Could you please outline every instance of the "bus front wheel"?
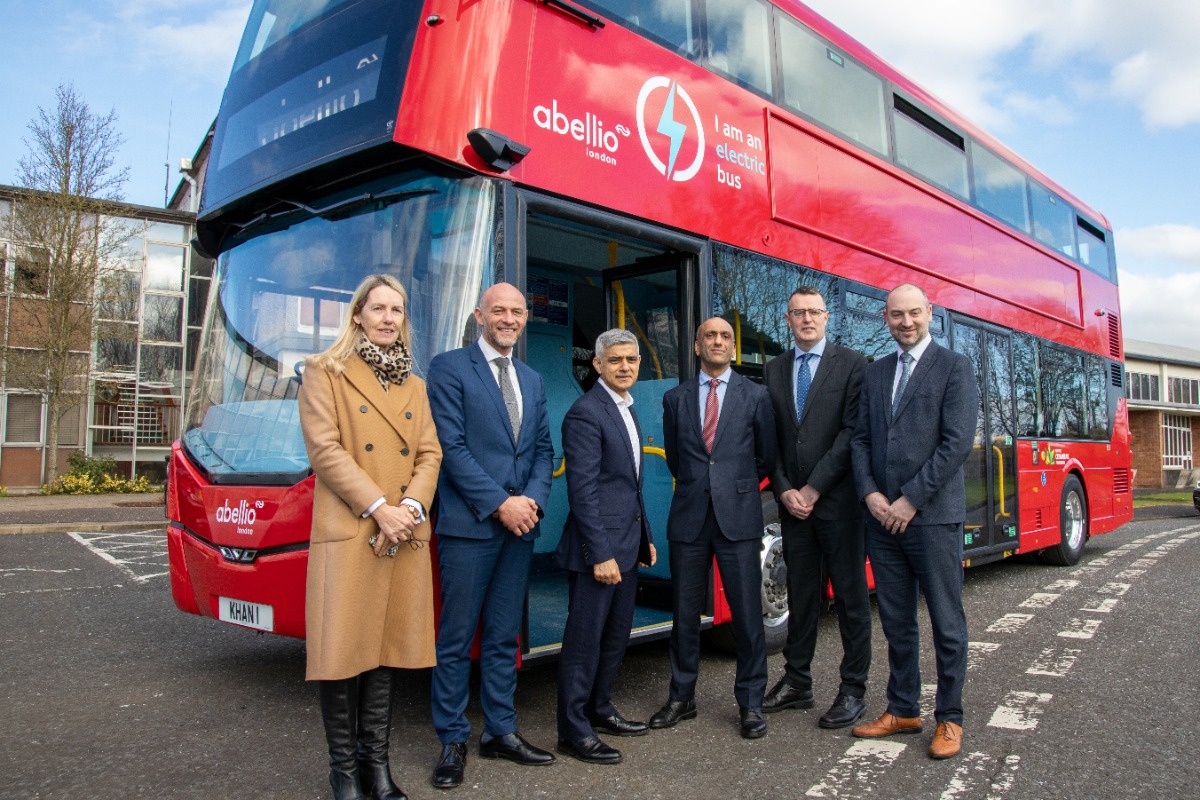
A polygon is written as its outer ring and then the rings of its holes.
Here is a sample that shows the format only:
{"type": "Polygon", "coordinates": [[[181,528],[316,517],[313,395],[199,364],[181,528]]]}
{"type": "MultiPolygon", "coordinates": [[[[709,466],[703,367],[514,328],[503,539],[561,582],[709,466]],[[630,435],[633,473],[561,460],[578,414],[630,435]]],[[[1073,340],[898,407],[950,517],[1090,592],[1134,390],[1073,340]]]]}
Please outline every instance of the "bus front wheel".
{"type": "MultiPolygon", "coordinates": [[[[760,549],[761,582],[760,592],[766,652],[772,654],[781,651],[786,643],[788,622],[787,570],[783,554],[783,541],[773,501],[770,510],[763,505],[766,519],[760,549]]],[[[709,635],[711,643],[725,652],[736,653],[737,649],[732,623],[727,623],[713,628],[709,635]]]]}
{"type": "Polygon", "coordinates": [[[1087,502],[1083,487],[1077,476],[1069,474],[1064,481],[1060,503],[1060,527],[1061,539],[1057,545],[1047,548],[1043,552],[1043,558],[1048,563],[1060,566],[1074,565],[1080,560],[1083,549],[1089,537],[1087,502]]]}

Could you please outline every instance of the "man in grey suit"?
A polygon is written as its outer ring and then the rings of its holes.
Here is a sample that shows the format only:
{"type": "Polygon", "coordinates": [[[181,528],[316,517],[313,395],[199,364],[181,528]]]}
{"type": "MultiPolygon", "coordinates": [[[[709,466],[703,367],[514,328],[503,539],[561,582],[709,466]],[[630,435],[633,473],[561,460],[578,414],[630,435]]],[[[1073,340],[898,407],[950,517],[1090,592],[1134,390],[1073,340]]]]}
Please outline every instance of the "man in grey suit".
{"type": "Polygon", "coordinates": [[[863,514],[850,468],[850,444],[857,420],[859,400],[866,361],[859,352],[825,341],[828,310],[820,292],[806,285],[794,291],[788,301],[787,320],[796,345],[768,363],[764,378],[776,417],[779,459],[770,484],[779,506],[787,575],[789,611],[785,674],[764,699],[764,712],[815,706],[811,668],[827,574],[832,585],[843,647],[839,691],[830,709],[817,722],[823,728],[845,728],[857,722],[865,711],[866,682],[871,660],[871,616],[865,569],[863,514]]]}
{"type": "Polygon", "coordinates": [[[760,550],[763,524],[759,485],[775,466],[775,419],[765,389],[730,369],[735,343],[732,327],[724,319],[713,317],[698,326],[694,348],[702,363],[699,378],[685,381],[664,395],[663,439],[668,468],[677,480],[668,518],[674,616],[670,645],[672,676],[668,703],[651,717],[650,728],[666,728],[697,715],[694,694],[699,668],[699,621],[705,605],[712,561],[716,558],[731,613],[737,651],[735,696],[739,706],[742,737],[755,739],[768,731],[761,709],[767,678],[765,637],[762,625],[760,550]]]}
{"type": "Polygon", "coordinates": [[[935,712],[937,727],[928,754],[933,758],[947,758],[960,752],[963,720],[962,696],[967,664],[967,625],[962,602],[963,570],[963,530],[966,508],[963,466],[973,447],[980,403],[973,367],[965,356],[935,344],[928,333],[933,309],[923,289],[904,283],[890,292],[883,314],[899,351],[866,367],[857,427],[852,444],[852,464],[858,491],[868,510],[866,547],[873,569],[880,620],[889,646],[888,710],[877,720],[852,729],[853,736],[872,738],[921,731],[917,591],[925,596],[933,632],[938,676],[935,712]]]}

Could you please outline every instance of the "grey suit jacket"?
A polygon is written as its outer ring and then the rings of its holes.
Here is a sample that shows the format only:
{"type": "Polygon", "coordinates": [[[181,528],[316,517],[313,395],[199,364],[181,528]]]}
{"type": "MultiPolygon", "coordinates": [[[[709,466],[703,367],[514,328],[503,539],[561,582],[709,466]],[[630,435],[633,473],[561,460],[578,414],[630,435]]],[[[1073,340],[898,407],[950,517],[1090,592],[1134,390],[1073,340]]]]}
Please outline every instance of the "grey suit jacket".
{"type": "Polygon", "coordinates": [[[776,455],[775,419],[766,390],[735,372],[731,376],[725,395],[711,455],[705,448],[699,411],[699,385],[697,379],[688,379],[665,394],[663,428],[667,465],[677,480],[668,519],[668,541],[694,541],[703,527],[710,496],[717,521],[724,535],[734,541],[762,537],[763,521],[759,484],[774,470],[776,455]]]}
{"type": "Polygon", "coordinates": [[[979,411],[979,396],[972,364],[967,357],[931,342],[923,357],[916,364],[894,421],[891,414],[891,396],[898,358],[895,353],[866,366],[857,425],[851,448],[853,471],[860,499],[875,491],[883,493],[891,503],[904,495],[918,511],[911,525],[962,523],[965,519],[966,509],[963,466],[974,445],[979,411]]]}
{"type": "Polygon", "coordinates": [[[789,349],[768,363],[765,370],[765,381],[776,418],[778,449],[778,461],[771,477],[771,487],[776,498],[789,489],[799,489],[808,484],[821,493],[812,514],[821,519],[860,519],[862,511],[850,466],[850,445],[857,422],[860,396],[866,360],[859,352],[827,342],[808,394],[802,420],[796,420],[794,392],[795,350],[789,349]]]}

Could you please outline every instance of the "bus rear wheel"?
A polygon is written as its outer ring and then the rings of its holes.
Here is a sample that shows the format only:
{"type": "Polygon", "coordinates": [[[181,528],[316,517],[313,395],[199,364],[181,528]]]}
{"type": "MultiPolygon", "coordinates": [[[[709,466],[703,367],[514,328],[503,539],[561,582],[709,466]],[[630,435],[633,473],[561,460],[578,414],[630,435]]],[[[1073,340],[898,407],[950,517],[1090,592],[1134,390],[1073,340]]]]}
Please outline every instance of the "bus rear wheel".
{"type": "Polygon", "coordinates": [[[1044,560],[1048,563],[1060,566],[1069,566],[1078,563],[1089,536],[1087,502],[1083,487],[1077,476],[1069,474],[1064,481],[1060,503],[1060,525],[1061,539],[1059,543],[1042,551],[1044,560]]]}

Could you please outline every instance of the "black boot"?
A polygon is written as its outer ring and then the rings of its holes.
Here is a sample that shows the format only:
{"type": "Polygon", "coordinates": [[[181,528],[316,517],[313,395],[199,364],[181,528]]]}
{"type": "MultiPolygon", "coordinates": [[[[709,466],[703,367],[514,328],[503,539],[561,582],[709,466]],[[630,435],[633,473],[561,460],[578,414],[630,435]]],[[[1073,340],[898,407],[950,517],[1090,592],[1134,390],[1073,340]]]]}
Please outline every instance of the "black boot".
{"type": "Polygon", "coordinates": [[[389,767],[389,750],[393,669],[386,667],[380,667],[360,675],[358,761],[360,778],[364,793],[379,800],[408,800],[407,796],[393,781],[389,767]]]}
{"type": "Polygon", "coordinates": [[[329,779],[335,800],[365,800],[360,784],[358,763],[356,757],[358,737],[359,697],[359,676],[344,680],[327,680],[319,681],[321,708],[329,751],[330,767],[329,779]]]}

